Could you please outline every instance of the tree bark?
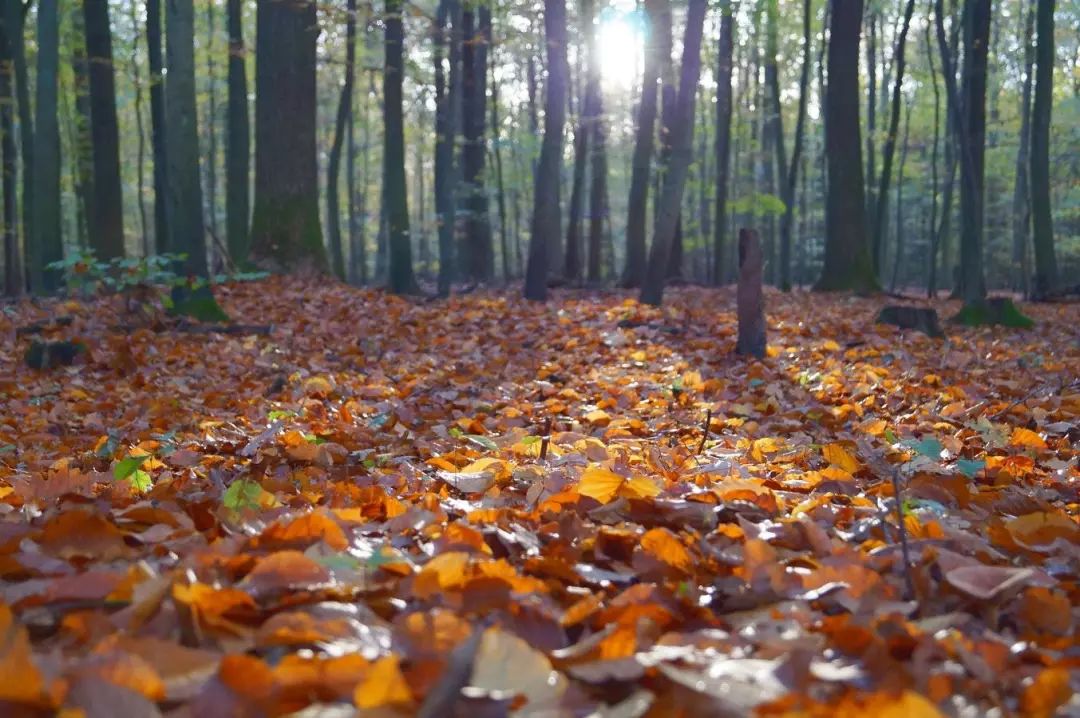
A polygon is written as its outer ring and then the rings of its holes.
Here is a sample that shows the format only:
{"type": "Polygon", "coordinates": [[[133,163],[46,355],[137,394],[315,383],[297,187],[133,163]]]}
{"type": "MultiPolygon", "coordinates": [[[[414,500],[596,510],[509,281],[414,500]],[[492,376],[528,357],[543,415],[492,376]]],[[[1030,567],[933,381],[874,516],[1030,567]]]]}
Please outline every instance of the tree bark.
{"type": "Polygon", "coordinates": [[[845,290],[872,292],[879,288],[872,264],[866,233],[867,226],[858,102],[859,90],[858,68],[859,44],[864,0],[834,0],[830,14],[831,36],[828,48],[828,82],[825,101],[825,124],[828,180],[826,203],[826,239],[824,267],[815,288],[822,291],[845,290]]]}
{"type": "Polygon", "coordinates": [[[463,16],[463,26],[465,34],[462,56],[464,118],[464,144],[462,149],[463,187],[465,194],[463,203],[466,217],[462,259],[462,268],[468,278],[478,282],[490,281],[494,274],[494,253],[488,206],[488,197],[484,181],[486,146],[485,126],[486,122],[486,71],[491,15],[490,6],[484,3],[471,10],[471,5],[466,5],[463,16]]]}
{"type": "Polygon", "coordinates": [[[385,209],[388,237],[388,287],[395,294],[415,293],[417,287],[413,270],[406,183],[402,84],[405,70],[404,59],[404,31],[402,17],[402,0],[385,0],[385,67],[383,81],[384,156],[383,179],[385,209]]]}
{"type": "Polygon", "coordinates": [[[440,0],[437,12],[434,49],[436,114],[435,181],[435,204],[439,251],[438,292],[440,296],[449,296],[454,272],[454,242],[456,209],[454,199],[454,172],[455,140],[458,130],[458,114],[454,112],[454,95],[459,92],[458,83],[459,71],[457,65],[459,53],[457,49],[460,32],[461,9],[457,0],[440,0]],[[448,23],[453,25],[454,32],[450,37],[451,48],[449,53],[450,73],[450,84],[448,89],[444,61],[448,23]]]}
{"type": "Polygon", "coordinates": [[[56,0],[40,0],[37,15],[36,131],[34,135],[34,147],[33,236],[30,249],[32,282],[31,289],[38,293],[55,291],[60,285],[60,272],[48,268],[50,264],[63,259],[61,226],[60,143],[58,119],[59,63],[59,27],[58,4],[56,0]]]}
{"type": "MultiPolygon", "coordinates": [[[[897,195],[896,220],[896,244],[892,275],[890,283],[890,292],[896,291],[900,267],[903,261],[905,249],[905,231],[903,217],[903,203],[904,173],[909,150],[911,103],[909,102],[906,109],[904,124],[904,134],[898,171],[896,191],[897,195]]],[[[883,193],[878,196],[882,198],[882,202],[878,209],[880,213],[885,206],[883,193]]],[[[902,73],[902,64],[898,60],[898,73],[902,73]]]]}
{"type": "Polygon", "coordinates": [[[247,52],[243,37],[242,0],[227,0],[227,17],[229,44],[226,146],[226,229],[228,250],[234,262],[242,264],[247,262],[250,249],[249,234],[250,204],[250,132],[246,64],[247,52]]]}
{"type": "Polygon", "coordinates": [[[80,246],[87,247],[89,243],[89,226],[93,224],[94,200],[92,159],[91,114],[89,87],[89,70],[86,56],[84,23],[82,9],[76,6],[70,16],[72,27],[72,67],[75,113],[75,131],[71,149],[74,181],[78,204],[77,210],[79,215],[78,238],[80,246]]]}
{"type": "Polygon", "coordinates": [[[547,41],[548,75],[545,91],[544,134],[534,184],[534,200],[524,298],[535,301],[546,301],[549,252],[547,241],[550,236],[556,243],[560,234],[561,216],[559,196],[559,178],[563,148],[563,135],[566,118],[567,83],[569,71],[567,60],[567,34],[565,0],[545,0],[545,36],[547,41]]]}
{"type": "Polygon", "coordinates": [[[725,0],[722,7],[719,43],[717,76],[718,80],[717,99],[716,139],[715,143],[716,161],[715,217],[714,230],[714,252],[712,274],[713,283],[719,285],[725,281],[727,269],[727,230],[728,226],[727,207],[731,167],[732,75],[734,38],[732,9],[730,0],[725,0]]]}
{"type": "Polygon", "coordinates": [[[319,216],[316,134],[316,43],[318,31],[314,0],[298,0],[286,3],[279,0],[259,0],[257,7],[256,60],[255,198],[251,232],[252,254],[267,267],[281,271],[326,270],[327,260],[322,240],[319,216]]]}
{"type": "Polygon", "coordinates": [[[767,340],[764,314],[763,273],[764,258],[760,239],[756,230],[742,228],[739,233],[739,272],[737,292],[738,335],[736,349],[737,354],[751,356],[761,359],[765,357],[767,340]]]}
{"type": "Polygon", "coordinates": [[[137,3],[133,0],[130,6],[130,18],[133,30],[133,37],[130,61],[133,85],[135,94],[134,111],[136,122],[137,146],[136,179],[136,194],[140,220],[141,246],[143,256],[149,256],[152,252],[145,200],[143,190],[145,175],[145,141],[142,105],[142,84],[138,59],[139,27],[137,8],[137,3]]]}
{"type": "Polygon", "coordinates": [[[647,208],[652,160],[654,152],[660,63],[660,45],[657,41],[658,14],[656,1],[645,2],[644,28],[645,44],[641,96],[638,110],[635,141],[632,159],[631,180],[628,199],[628,210],[626,230],[626,262],[621,284],[628,288],[638,287],[645,276],[647,250],[646,246],[647,208]]]}
{"type": "Polygon", "coordinates": [[[204,276],[208,274],[201,188],[199,173],[199,146],[196,104],[194,39],[194,9],[192,0],[166,0],[167,73],[165,77],[165,94],[170,117],[167,127],[168,135],[166,139],[169,183],[168,223],[170,252],[186,254],[185,272],[191,276],[204,276]]]}
{"type": "Polygon", "coordinates": [[[90,243],[100,261],[125,256],[121,181],[119,159],[119,131],[117,118],[114,70],[108,0],[83,0],[87,55],[89,64],[92,144],[93,148],[94,204],[93,222],[90,226],[90,243]]]}
{"type": "Polygon", "coordinates": [[[1054,0],[1037,0],[1037,35],[1034,98],[1032,110],[1031,145],[1031,202],[1035,264],[1034,297],[1044,298],[1054,290],[1057,282],[1057,264],[1055,252],[1051,211],[1049,157],[1050,127],[1053,99],[1054,31],[1054,0]]]}
{"type": "MultiPolygon", "coordinates": [[[[496,195],[499,218],[500,251],[502,259],[502,270],[504,282],[509,282],[512,276],[511,266],[506,194],[504,179],[500,132],[499,93],[499,87],[495,73],[495,60],[493,55],[490,64],[491,101],[490,103],[492,142],[491,152],[494,163],[496,183],[496,195]]],[[[494,53],[494,49],[489,35],[488,43],[494,53]]]]}
{"type": "MultiPolygon", "coordinates": [[[[1024,74],[1021,96],[1020,114],[1021,124],[1015,168],[1015,178],[1012,207],[1013,251],[1013,288],[1027,295],[1029,288],[1029,255],[1028,246],[1031,224],[1031,212],[1029,179],[1031,107],[1035,50],[1033,39],[1036,10],[1036,1],[1032,0],[1030,8],[1024,15],[1023,45],[1024,49],[1024,74]]],[[[1025,1],[1021,0],[1021,9],[1025,1]]]]}
{"type": "MultiPolygon", "coordinates": [[[[206,178],[205,193],[208,228],[212,236],[218,237],[217,209],[217,85],[215,80],[216,32],[216,0],[209,0],[206,4],[206,24],[207,28],[206,63],[207,119],[205,125],[207,155],[205,165],[206,178]]],[[[216,255],[216,247],[212,247],[212,253],[216,255]]]]}
{"type": "Polygon", "coordinates": [[[588,82],[592,89],[585,94],[591,95],[592,104],[587,130],[590,134],[589,151],[591,161],[590,214],[588,239],[587,280],[595,285],[601,278],[601,259],[605,222],[608,211],[606,133],[601,85],[602,66],[596,39],[596,27],[592,12],[586,15],[588,26],[589,75],[588,82]]]}
{"type": "Polygon", "coordinates": [[[14,112],[15,101],[13,60],[10,40],[7,35],[6,13],[0,12],[0,152],[2,156],[2,166],[0,172],[2,183],[4,266],[4,287],[6,296],[19,296],[23,290],[23,270],[19,248],[17,206],[17,175],[14,112]]]}
{"type": "Polygon", "coordinates": [[[689,0],[678,95],[669,128],[671,135],[670,154],[666,169],[656,233],[650,253],[648,266],[640,297],[642,303],[659,306],[662,301],[665,282],[668,276],[681,210],[682,198],[692,154],[692,147],[695,99],[700,73],[700,51],[707,0],[689,0]]]}
{"type": "Polygon", "coordinates": [[[883,153],[881,173],[874,205],[872,242],[875,270],[880,273],[882,269],[887,221],[889,184],[891,179],[892,167],[897,141],[901,113],[902,89],[905,67],[906,41],[915,5],[915,0],[907,0],[902,25],[894,53],[895,75],[891,104],[891,114],[883,153]]]}
{"type": "Polygon", "coordinates": [[[582,219],[584,212],[585,184],[586,180],[589,137],[588,125],[591,102],[586,88],[585,95],[579,103],[579,112],[574,135],[574,160],[572,186],[569,202],[565,246],[565,264],[564,275],[568,281],[575,282],[581,279],[582,269],[582,219]]]}
{"type": "Polygon", "coordinates": [[[15,87],[18,109],[18,118],[22,175],[21,179],[22,189],[21,203],[22,211],[23,240],[31,283],[33,286],[35,270],[32,242],[35,235],[33,230],[34,158],[34,130],[33,111],[31,103],[24,33],[28,5],[10,0],[3,3],[4,25],[13,62],[15,87]]]}
{"type": "Polygon", "coordinates": [[[925,47],[934,97],[934,114],[932,150],[930,166],[931,174],[931,208],[929,221],[930,243],[927,271],[927,297],[933,299],[936,295],[936,280],[940,240],[937,221],[939,184],[938,171],[938,162],[940,139],[940,93],[933,58],[934,53],[931,41],[932,18],[928,18],[925,30],[925,47]]]}
{"type": "Polygon", "coordinates": [[[339,180],[342,150],[344,143],[347,125],[351,123],[352,94],[354,84],[355,62],[356,18],[356,0],[347,0],[346,11],[346,54],[344,72],[344,80],[342,84],[336,116],[334,136],[328,160],[326,184],[327,200],[327,225],[330,254],[331,269],[338,278],[344,280],[346,275],[339,206],[339,180]]]}
{"type": "MultiPolygon", "coordinates": [[[[154,207],[155,245],[159,252],[169,251],[169,243],[166,206],[168,201],[167,178],[166,128],[164,90],[162,70],[163,66],[161,30],[161,0],[146,0],[146,11],[148,59],[150,74],[151,136],[154,171],[154,207]]],[[[239,0],[230,0],[238,4],[239,0]]],[[[88,221],[91,213],[87,212],[88,221]]]]}

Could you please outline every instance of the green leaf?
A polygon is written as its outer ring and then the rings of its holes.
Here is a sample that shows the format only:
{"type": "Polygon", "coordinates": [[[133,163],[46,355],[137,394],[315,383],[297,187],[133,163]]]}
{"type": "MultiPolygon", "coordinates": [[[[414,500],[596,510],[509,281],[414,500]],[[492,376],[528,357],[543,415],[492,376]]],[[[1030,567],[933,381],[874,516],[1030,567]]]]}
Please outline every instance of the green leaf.
{"type": "Polygon", "coordinates": [[[521,443],[525,446],[530,446],[541,442],[543,437],[529,435],[522,438],[521,443]]]}
{"type": "Polygon", "coordinates": [[[272,422],[282,419],[297,416],[296,412],[289,410],[271,410],[267,416],[269,421],[272,422]]]}
{"type": "Polygon", "coordinates": [[[919,454],[935,460],[939,460],[944,447],[938,439],[932,437],[922,439],[918,441],[912,440],[908,440],[904,445],[919,454]]]}
{"type": "Polygon", "coordinates": [[[130,456],[118,462],[114,467],[113,471],[114,479],[118,480],[122,480],[127,478],[141,467],[143,463],[149,459],[150,455],[143,455],[141,456],[130,456]]]}
{"type": "Polygon", "coordinates": [[[448,433],[454,438],[458,438],[463,437],[464,433],[458,426],[454,426],[450,428],[448,433]]]}
{"type": "Polygon", "coordinates": [[[9,453],[16,451],[16,446],[12,444],[5,444],[2,446],[0,446],[0,454],[9,453]]]}
{"type": "Polygon", "coordinates": [[[135,469],[126,480],[139,492],[144,493],[153,487],[153,482],[149,473],[141,469],[135,469]]]}
{"type": "Polygon", "coordinates": [[[898,442],[898,438],[891,428],[886,428],[884,432],[884,437],[889,444],[892,445],[896,444],[898,442]]]}
{"type": "Polygon", "coordinates": [[[255,508],[259,506],[258,500],[264,491],[258,482],[246,479],[241,479],[231,483],[223,497],[223,503],[226,508],[234,511],[238,511],[247,508],[255,508]]]}
{"type": "Polygon", "coordinates": [[[986,465],[986,461],[981,459],[976,460],[966,459],[960,459],[955,462],[955,468],[961,473],[970,478],[972,478],[985,469],[986,465]]]}
{"type": "Polygon", "coordinates": [[[467,434],[463,436],[471,443],[485,449],[492,451],[498,451],[498,446],[489,438],[481,435],[467,434]]]}

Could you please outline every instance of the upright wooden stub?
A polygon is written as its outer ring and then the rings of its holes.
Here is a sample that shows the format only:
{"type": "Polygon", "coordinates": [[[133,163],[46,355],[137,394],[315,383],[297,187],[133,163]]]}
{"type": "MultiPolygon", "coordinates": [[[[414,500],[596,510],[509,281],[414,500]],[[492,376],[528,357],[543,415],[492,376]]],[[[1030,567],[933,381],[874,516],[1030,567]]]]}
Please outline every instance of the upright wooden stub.
{"type": "Polygon", "coordinates": [[[766,345],[766,330],[764,312],[763,283],[763,257],[759,235],[756,230],[743,228],[739,233],[739,273],[737,293],[738,335],[736,353],[761,358],[765,357],[766,345]]]}

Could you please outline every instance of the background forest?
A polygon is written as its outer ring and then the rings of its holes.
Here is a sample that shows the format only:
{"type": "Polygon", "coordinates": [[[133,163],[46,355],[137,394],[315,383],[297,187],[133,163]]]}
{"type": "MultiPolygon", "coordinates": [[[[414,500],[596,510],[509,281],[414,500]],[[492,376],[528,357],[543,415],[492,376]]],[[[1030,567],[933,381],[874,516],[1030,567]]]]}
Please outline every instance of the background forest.
{"type": "MultiPolygon", "coordinates": [[[[6,291],[54,287],[45,265],[95,249],[98,259],[205,248],[211,271],[245,266],[259,237],[248,238],[251,184],[255,184],[254,236],[282,218],[260,217],[258,179],[318,177],[318,223],[327,252],[311,245],[306,253],[354,283],[387,283],[394,236],[404,215],[409,262],[422,284],[464,282],[523,278],[534,221],[534,186],[549,98],[544,3],[537,0],[452,1],[369,2],[296,3],[315,55],[286,39],[296,32],[272,17],[276,3],[239,0],[69,2],[4,0],[1,93],[3,130],[6,291]],[[163,193],[167,143],[176,142],[178,155],[196,157],[202,242],[169,241],[163,193]],[[401,32],[403,148],[387,132],[385,67],[395,27],[401,32]],[[310,142],[267,130],[265,160],[257,155],[260,103],[269,117],[313,118],[315,174],[296,168],[309,163],[310,142]],[[195,117],[170,107],[160,68],[176,63],[192,72],[195,117]],[[272,77],[275,61],[314,77],[313,93],[290,94],[294,82],[272,77]],[[167,48],[170,36],[191,37],[193,56],[173,58],[167,48]],[[262,53],[270,75],[265,98],[257,74],[262,53]],[[404,183],[384,182],[388,165],[401,165],[404,183]],[[50,164],[58,173],[58,195],[46,188],[50,164]],[[440,227],[456,228],[440,249],[440,227]],[[191,131],[167,129],[173,117],[191,131]],[[39,219],[42,235],[29,234],[39,219]]],[[[953,289],[960,259],[962,159],[953,127],[932,2],[842,2],[764,0],[707,4],[687,175],[668,276],[703,283],[727,283],[736,271],[734,228],[760,227],[766,254],[766,280],[776,285],[813,285],[822,275],[826,230],[827,160],[824,119],[830,14],[861,15],[857,93],[840,99],[859,108],[867,232],[877,282],[886,289],[953,289]],[[730,98],[720,87],[730,71],[730,98]]],[[[685,3],[583,0],[566,3],[565,133],[553,174],[562,221],[547,236],[548,273],[559,281],[636,285],[643,277],[642,232],[653,225],[675,133],[676,98],[687,14],[685,3]],[[658,75],[654,138],[643,148],[643,88],[658,75]]],[[[1035,0],[984,3],[991,14],[986,79],[984,236],[981,251],[987,288],[1032,292],[1033,260],[1029,179],[1037,26],[1035,0]]],[[[1053,119],[1049,129],[1049,191],[1058,279],[1080,276],[1080,6],[1067,2],[1056,7],[1052,101],[1035,109],[1053,119]]],[[[949,64],[960,84],[967,59],[963,23],[977,3],[946,0],[941,7],[949,64]]],[[[290,269],[299,255],[285,250],[279,258],[290,269]]],[[[410,278],[392,285],[413,289],[410,278]]]]}

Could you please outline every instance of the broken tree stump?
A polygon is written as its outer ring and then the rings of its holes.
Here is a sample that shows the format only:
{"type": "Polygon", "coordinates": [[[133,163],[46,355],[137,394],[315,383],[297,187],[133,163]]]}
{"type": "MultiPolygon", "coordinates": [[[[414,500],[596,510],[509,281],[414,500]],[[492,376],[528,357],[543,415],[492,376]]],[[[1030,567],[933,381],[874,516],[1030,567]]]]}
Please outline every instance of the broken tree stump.
{"type": "Polygon", "coordinates": [[[903,329],[913,329],[931,337],[940,338],[945,336],[941,328],[937,312],[931,308],[927,308],[899,305],[890,305],[883,308],[879,313],[875,321],[878,324],[890,324],[903,329]]]}
{"type": "Polygon", "coordinates": [[[738,336],[736,350],[737,354],[764,358],[766,349],[766,332],[764,312],[763,281],[763,266],[764,262],[759,235],[756,230],[743,228],[739,233],[739,272],[737,292],[738,336]]]}

